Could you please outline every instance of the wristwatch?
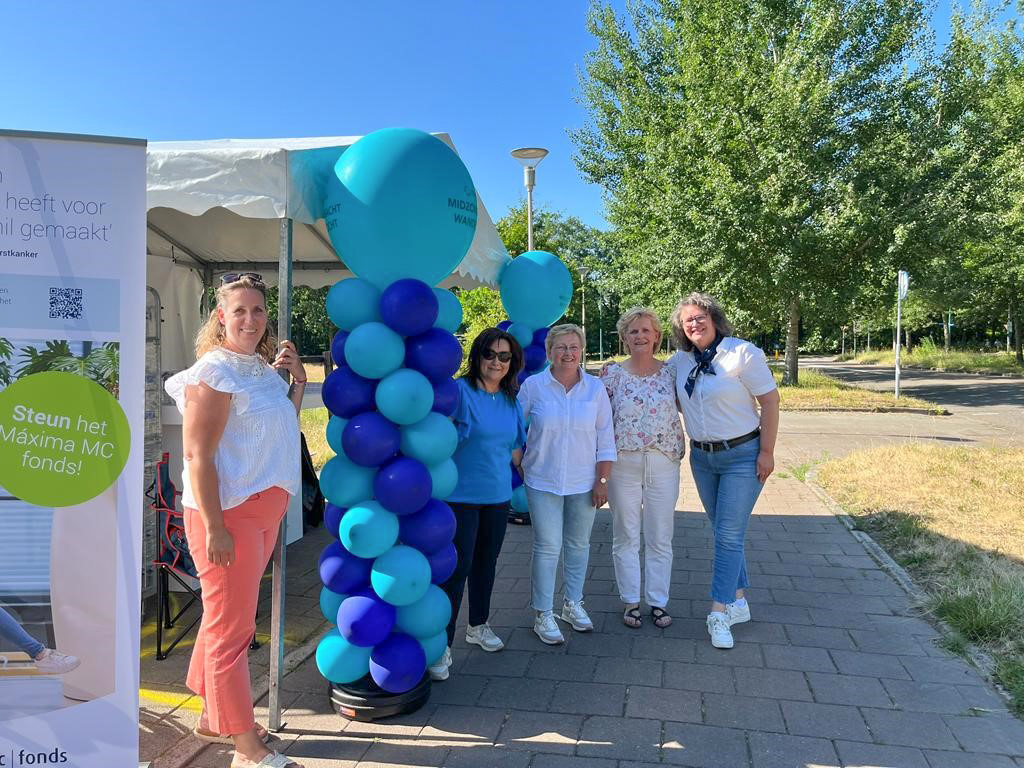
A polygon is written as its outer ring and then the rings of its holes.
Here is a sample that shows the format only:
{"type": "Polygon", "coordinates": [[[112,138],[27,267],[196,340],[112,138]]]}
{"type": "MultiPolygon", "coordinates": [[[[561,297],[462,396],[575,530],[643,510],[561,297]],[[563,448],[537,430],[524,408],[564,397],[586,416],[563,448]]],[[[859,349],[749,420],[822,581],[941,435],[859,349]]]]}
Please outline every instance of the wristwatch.
{"type": "Polygon", "coordinates": [[[602,485],[606,485],[608,481],[606,477],[600,477],[598,482],[602,485]]]}

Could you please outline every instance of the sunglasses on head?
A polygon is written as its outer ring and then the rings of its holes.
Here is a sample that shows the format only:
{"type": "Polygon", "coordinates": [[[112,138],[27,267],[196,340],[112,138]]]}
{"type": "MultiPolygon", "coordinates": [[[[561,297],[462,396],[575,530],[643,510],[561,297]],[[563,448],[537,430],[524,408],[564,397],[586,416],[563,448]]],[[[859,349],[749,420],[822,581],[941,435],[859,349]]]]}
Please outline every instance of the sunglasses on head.
{"type": "Polygon", "coordinates": [[[251,272],[232,272],[222,275],[220,279],[221,285],[225,285],[236,282],[246,278],[255,283],[263,284],[265,282],[259,273],[251,272]]]}
{"type": "Polygon", "coordinates": [[[496,352],[495,350],[489,348],[482,351],[482,355],[485,360],[492,360],[496,357],[501,363],[507,363],[511,360],[512,356],[511,352],[504,351],[500,352],[496,352]]]}

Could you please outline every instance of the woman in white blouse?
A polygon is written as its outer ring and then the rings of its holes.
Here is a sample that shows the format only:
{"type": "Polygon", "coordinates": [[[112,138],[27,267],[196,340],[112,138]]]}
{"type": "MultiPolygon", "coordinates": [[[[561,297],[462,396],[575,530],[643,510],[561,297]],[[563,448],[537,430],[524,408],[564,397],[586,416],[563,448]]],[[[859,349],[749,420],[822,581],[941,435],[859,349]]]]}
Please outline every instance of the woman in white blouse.
{"type": "Polygon", "coordinates": [[[714,535],[714,558],[710,610],[706,623],[714,648],[733,648],[731,626],[751,620],[744,591],[749,585],[744,552],[744,539],[749,518],[765,481],[774,469],[774,453],[779,421],[779,394],[763,353],[756,345],[732,336],[732,328],[718,302],[708,294],[694,293],[681,300],[672,315],[672,326],[680,350],[671,358],[677,369],[677,396],[691,443],[690,462],[695,483],[714,535]]]}
{"type": "Polygon", "coordinates": [[[684,451],[684,439],[676,402],[674,366],[663,363],[654,356],[662,341],[662,327],[657,315],[649,308],[637,307],[627,311],[617,322],[617,330],[630,355],[627,360],[607,366],[600,372],[612,405],[617,460],[612,468],[608,488],[613,534],[612,552],[617,585],[624,605],[623,623],[637,629],[643,624],[640,612],[641,588],[640,545],[642,531],[644,546],[644,594],[654,625],[663,629],[671,624],[672,618],[666,609],[670,590],[675,507],[679,491],[679,464],[684,451]]]}
{"type": "Polygon", "coordinates": [[[265,286],[258,273],[226,274],[217,293],[217,306],[196,339],[197,363],[167,380],[165,387],[183,414],[183,499],[186,533],[201,583],[203,614],[187,677],[187,685],[204,700],[204,710],[194,732],[201,740],[234,744],[233,768],[302,766],[266,748],[267,731],[255,723],[251,697],[247,647],[254,632],[259,583],[274,548],[290,496],[298,492],[300,482],[298,413],[306,378],[294,344],[284,340],[278,353],[267,325],[265,286]],[[289,388],[277,371],[290,372],[293,382],[289,388]]]}
{"type": "Polygon", "coordinates": [[[593,624],[583,605],[583,589],[589,560],[590,536],[597,508],[607,502],[607,479],[616,455],[609,398],[600,380],[585,373],[580,367],[585,343],[583,331],[574,324],[552,326],[545,342],[550,368],[526,379],[517,395],[529,428],[526,451],[522,465],[534,536],[532,559],[532,605],[536,612],[534,631],[546,645],[565,642],[553,615],[554,588],[559,555],[563,557],[564,600],[559,617],[577,631],[593,631],[593,624]]]}

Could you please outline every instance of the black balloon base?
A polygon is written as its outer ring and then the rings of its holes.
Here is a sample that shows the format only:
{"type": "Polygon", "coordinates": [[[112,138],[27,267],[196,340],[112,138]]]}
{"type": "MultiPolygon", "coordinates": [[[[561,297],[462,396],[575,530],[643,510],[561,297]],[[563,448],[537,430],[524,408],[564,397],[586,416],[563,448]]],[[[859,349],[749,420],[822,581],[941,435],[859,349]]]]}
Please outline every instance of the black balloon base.
{"type": "Polygon", "coordinates": [[[373,682],[369,675],[353,683],[345,684],[332,684],[330,688],[331,705],[338,714],[347,719],[366,722],[413,712],[423,706],[430,697],[431,680],[425,673],[420,682],[409,691],[399,694],[391,693],[383,690],[373,682]]]}

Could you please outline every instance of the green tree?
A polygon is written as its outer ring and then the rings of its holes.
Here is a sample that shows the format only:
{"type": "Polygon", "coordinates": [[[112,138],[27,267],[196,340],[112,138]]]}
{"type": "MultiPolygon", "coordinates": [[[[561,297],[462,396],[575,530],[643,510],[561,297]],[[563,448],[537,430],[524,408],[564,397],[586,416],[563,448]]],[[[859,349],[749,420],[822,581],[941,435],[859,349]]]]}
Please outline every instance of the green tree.
{"type": "Polygon", "coordinates": [[[83,342],[83,350],[81,355],[75,355],[71,350],[68,341],[46,341],[45,348],[41,349],[30,345],[21,348],[21,361],[16,374],[17,378],[48,371],[58,371],[76,374],[91,379],[105,388],[116,398],[119,393],[119,345],[113,342],[103,343],[97,346],[90,342],[83,342]]]}

